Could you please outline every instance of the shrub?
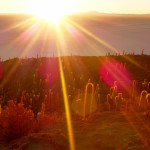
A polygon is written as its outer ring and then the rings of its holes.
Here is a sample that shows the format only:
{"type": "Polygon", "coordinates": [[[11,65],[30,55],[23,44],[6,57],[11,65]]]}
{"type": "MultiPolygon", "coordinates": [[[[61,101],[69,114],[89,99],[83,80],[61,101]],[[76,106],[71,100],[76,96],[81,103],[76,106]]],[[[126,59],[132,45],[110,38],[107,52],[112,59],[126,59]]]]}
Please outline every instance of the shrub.
{"type": "Polygon", "coordinates": [[[0,118],[0,135],[1,135],[3,139],[7,140],[11,140],[25,136],[29,134],[32,128],[32,124],[34,116],[33,112],[29,109],[24,108],[24,105],[21,103],[17,104],[12,101],[9,101],[7,106],[3,109],[0,118]]]}

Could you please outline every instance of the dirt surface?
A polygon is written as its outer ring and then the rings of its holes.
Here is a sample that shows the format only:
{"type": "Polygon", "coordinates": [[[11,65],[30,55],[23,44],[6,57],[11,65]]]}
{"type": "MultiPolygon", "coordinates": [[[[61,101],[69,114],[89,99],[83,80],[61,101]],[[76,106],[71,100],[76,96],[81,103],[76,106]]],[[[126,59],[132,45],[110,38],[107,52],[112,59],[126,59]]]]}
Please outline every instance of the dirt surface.
{"type": "MultiPolygon", "coordinates": [[[[115,149],[124,150],[126,149],[131,150],[144,150],[149,149],[150,145],[150,125],[149,121],[146,117],[141,114],[132,113],[114,112],[112,113],[108,112],[100,113],[94,114],[90,117],[88,121],[73,121],[73,128],[74,132],[75,146],[76,150],[117,150],[115,149]]],[[[37,134],[33,134],[27,137],[25,137],[12,143],[4,145],[0,147],[1,149],[10,150],[16,150],[14,149],[23,150],[54,150],[61,149],[65,150],[69,149],[69,145],[68,138],[66,123],[64,122],[59,123],[47,126],[44,130],[37,134]]]]}

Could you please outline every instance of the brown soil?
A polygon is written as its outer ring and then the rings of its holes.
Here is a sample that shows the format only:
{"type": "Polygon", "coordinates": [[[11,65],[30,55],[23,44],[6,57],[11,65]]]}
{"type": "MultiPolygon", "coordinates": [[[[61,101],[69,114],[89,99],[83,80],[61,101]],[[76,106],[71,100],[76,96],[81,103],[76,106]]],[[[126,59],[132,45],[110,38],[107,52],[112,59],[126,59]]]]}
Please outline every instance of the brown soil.
{"type": "MultiPolygon", "coordinates": [[[[114,150],[118,149],[123,150],[127,149],[134,150],[142,150],[149,149],[150,143],[150,134],[149,121],[146,117],[141,114],[131,113],[125,114],[127,113],[114,112],[110,113],[107,112],[95,114],[90,117],[88,121],[73,121],[73,128],[74,132],[75,146],[76,150],[114,150]]],[[[10,150],[54,150],[61,149],[65,150],[69,149],[69,145],[68,138],[66,123],[64,122],[59,123],[47,126],[44,130],[37,134],[33,134],[27,137],[26,137],[4,146],[1,145],[1,149],[10,150]]]]}

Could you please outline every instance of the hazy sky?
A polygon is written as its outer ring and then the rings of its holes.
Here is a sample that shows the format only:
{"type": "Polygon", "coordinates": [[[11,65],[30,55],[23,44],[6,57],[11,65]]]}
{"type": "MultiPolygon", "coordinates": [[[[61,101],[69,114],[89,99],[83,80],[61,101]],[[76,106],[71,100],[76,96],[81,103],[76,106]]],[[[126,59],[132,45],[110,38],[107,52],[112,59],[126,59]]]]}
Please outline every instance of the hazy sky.
{"type": "MultiPolygon", "coordinates": [[[[78,12],[87,11],[97,11],[107,13],[128,13],[126,14],[136,13],[140,14],[145,13],[150,13],[150,0],[71,0],[76,2],[72,3],[74,4],[74,11],[78,12]]],[[[22,13],[27,12],[31,0],[0,0],[0,13],[13,13],[20,12],[22,13]]],[[[53,3],[53,1],[49,0],[50,1],[53,3]]],[[[33,7],[36,7],[36,3],[35,6],[33,7]]],[[[62,1],[64,0],[60,0],[62,1]]]]}

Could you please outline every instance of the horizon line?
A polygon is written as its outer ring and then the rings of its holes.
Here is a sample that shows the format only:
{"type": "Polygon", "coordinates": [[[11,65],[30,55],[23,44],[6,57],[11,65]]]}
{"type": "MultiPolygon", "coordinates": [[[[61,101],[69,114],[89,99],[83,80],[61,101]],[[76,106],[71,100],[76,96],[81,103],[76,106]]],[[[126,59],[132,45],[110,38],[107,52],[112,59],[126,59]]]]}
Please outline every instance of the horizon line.
{"type": "MultiPolygon", "coordinates": [[[[150,13],[114,13],[116,12],[112,13],[102,12],[92,10],[90,11],[85,11],[81,12],[83,11],[79,12],[72,12],[65,15],[65,16],[69,15],[84,14],[92,14],[107,15],[150,15],[150,13]]],[[[0,12],[0,15],[37,15],[33,13],[23,12],[0,12]]]]}

